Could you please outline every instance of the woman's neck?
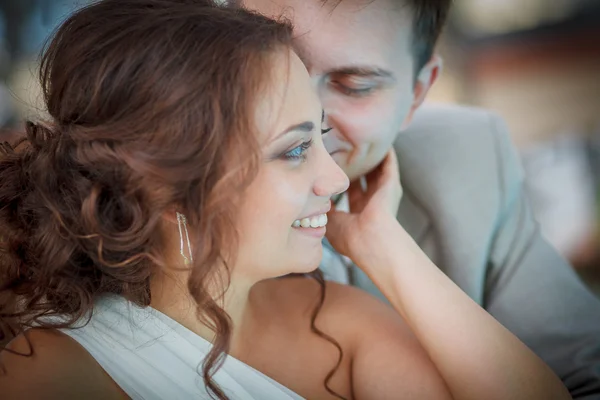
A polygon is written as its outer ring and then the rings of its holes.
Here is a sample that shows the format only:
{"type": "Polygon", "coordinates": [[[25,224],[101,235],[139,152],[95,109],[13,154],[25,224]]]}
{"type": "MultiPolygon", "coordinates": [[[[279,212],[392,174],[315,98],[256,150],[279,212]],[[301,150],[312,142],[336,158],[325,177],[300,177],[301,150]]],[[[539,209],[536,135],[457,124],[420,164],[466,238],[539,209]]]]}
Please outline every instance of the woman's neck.
{"type": "MultiPolygon", "coordinates": [[[[215,335],[214,331],[200,320],[196,303],[189,291],[187,285],[187,276],[183,274],[173,275],[162,274],[153,278],[151,282],[151,306],[184,326],[188,329],[212,343],[215,335]]],[[[221,298],[217,300],[219,305],[227,314],[232,322],[231,341],[231,353],[235,351],[242,342],[242,334],[253,319],[254,309],[250,294],[254,283],[240,281],[232,278],[229,287],[221,298]]]]}

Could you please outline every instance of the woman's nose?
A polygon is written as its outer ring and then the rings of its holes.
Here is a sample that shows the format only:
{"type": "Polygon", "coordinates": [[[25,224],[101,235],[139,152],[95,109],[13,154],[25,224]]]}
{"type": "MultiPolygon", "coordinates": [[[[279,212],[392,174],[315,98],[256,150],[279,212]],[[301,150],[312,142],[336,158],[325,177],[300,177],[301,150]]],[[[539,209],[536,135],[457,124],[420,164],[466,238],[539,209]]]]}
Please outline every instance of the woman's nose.
{"type": "Polygon", "coordinates": [[[349,181],[348,177],[323,147],[322,152],[323,161],[319,164],[319,175],[314,185],[314,194],[321,197],[330,197],[343,192],[347,190],[349,186],[349,181]]]}

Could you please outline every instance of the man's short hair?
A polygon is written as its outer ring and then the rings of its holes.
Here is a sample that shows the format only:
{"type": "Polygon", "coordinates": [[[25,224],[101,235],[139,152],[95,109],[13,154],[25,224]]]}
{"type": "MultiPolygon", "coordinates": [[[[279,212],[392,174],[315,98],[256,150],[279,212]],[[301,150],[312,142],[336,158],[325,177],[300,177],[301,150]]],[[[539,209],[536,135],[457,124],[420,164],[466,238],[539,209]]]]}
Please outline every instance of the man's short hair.
{"type": "Polygon", "coordinates": [[[452,0],[398,0],[406,3],[412,10],[414,16],[413,23],[413,54],[415,58],[415,72],[420,71],[422,67],[428,63],[432,56],[436,44],[445,24],[452,2],[452,0]]]}

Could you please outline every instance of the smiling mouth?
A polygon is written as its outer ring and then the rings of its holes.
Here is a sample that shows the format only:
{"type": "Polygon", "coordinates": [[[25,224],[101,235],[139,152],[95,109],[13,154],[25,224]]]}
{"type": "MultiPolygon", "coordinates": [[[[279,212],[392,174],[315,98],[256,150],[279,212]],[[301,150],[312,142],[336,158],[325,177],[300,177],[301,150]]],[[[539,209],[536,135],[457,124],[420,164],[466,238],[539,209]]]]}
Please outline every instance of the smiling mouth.
{"type": "Polygon", "coordinates": [[[327,214],[321,214],[308,218],[296,219],[292,225],[293,228],[320,228],[325,227],[328,221],[327,214]]]}

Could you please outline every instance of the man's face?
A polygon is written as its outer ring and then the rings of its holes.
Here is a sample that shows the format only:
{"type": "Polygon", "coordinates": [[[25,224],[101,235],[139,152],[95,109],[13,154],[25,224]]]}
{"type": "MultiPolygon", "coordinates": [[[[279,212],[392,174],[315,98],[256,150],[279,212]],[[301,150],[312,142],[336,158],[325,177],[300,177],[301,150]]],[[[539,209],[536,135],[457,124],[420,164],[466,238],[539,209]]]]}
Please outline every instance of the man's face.
{"type": "Polygon", "coordinates": [[[244,6],[272,17],[284,16],[292,20],[294,27],[296,50],[305,64],[317,89],[327,116],[326,125],[334,129],[327,135],[326,144],[328,150],[352,180],[364,175],[378,165],[385,156],[412,113],[415,96],[413,90],[414,75],[411,43],[412,23],[412,11],[393,0],[343,0],[334,8],[335,0],[331,0],[324,6],[321,0],[245,0],[244,6]]]}

